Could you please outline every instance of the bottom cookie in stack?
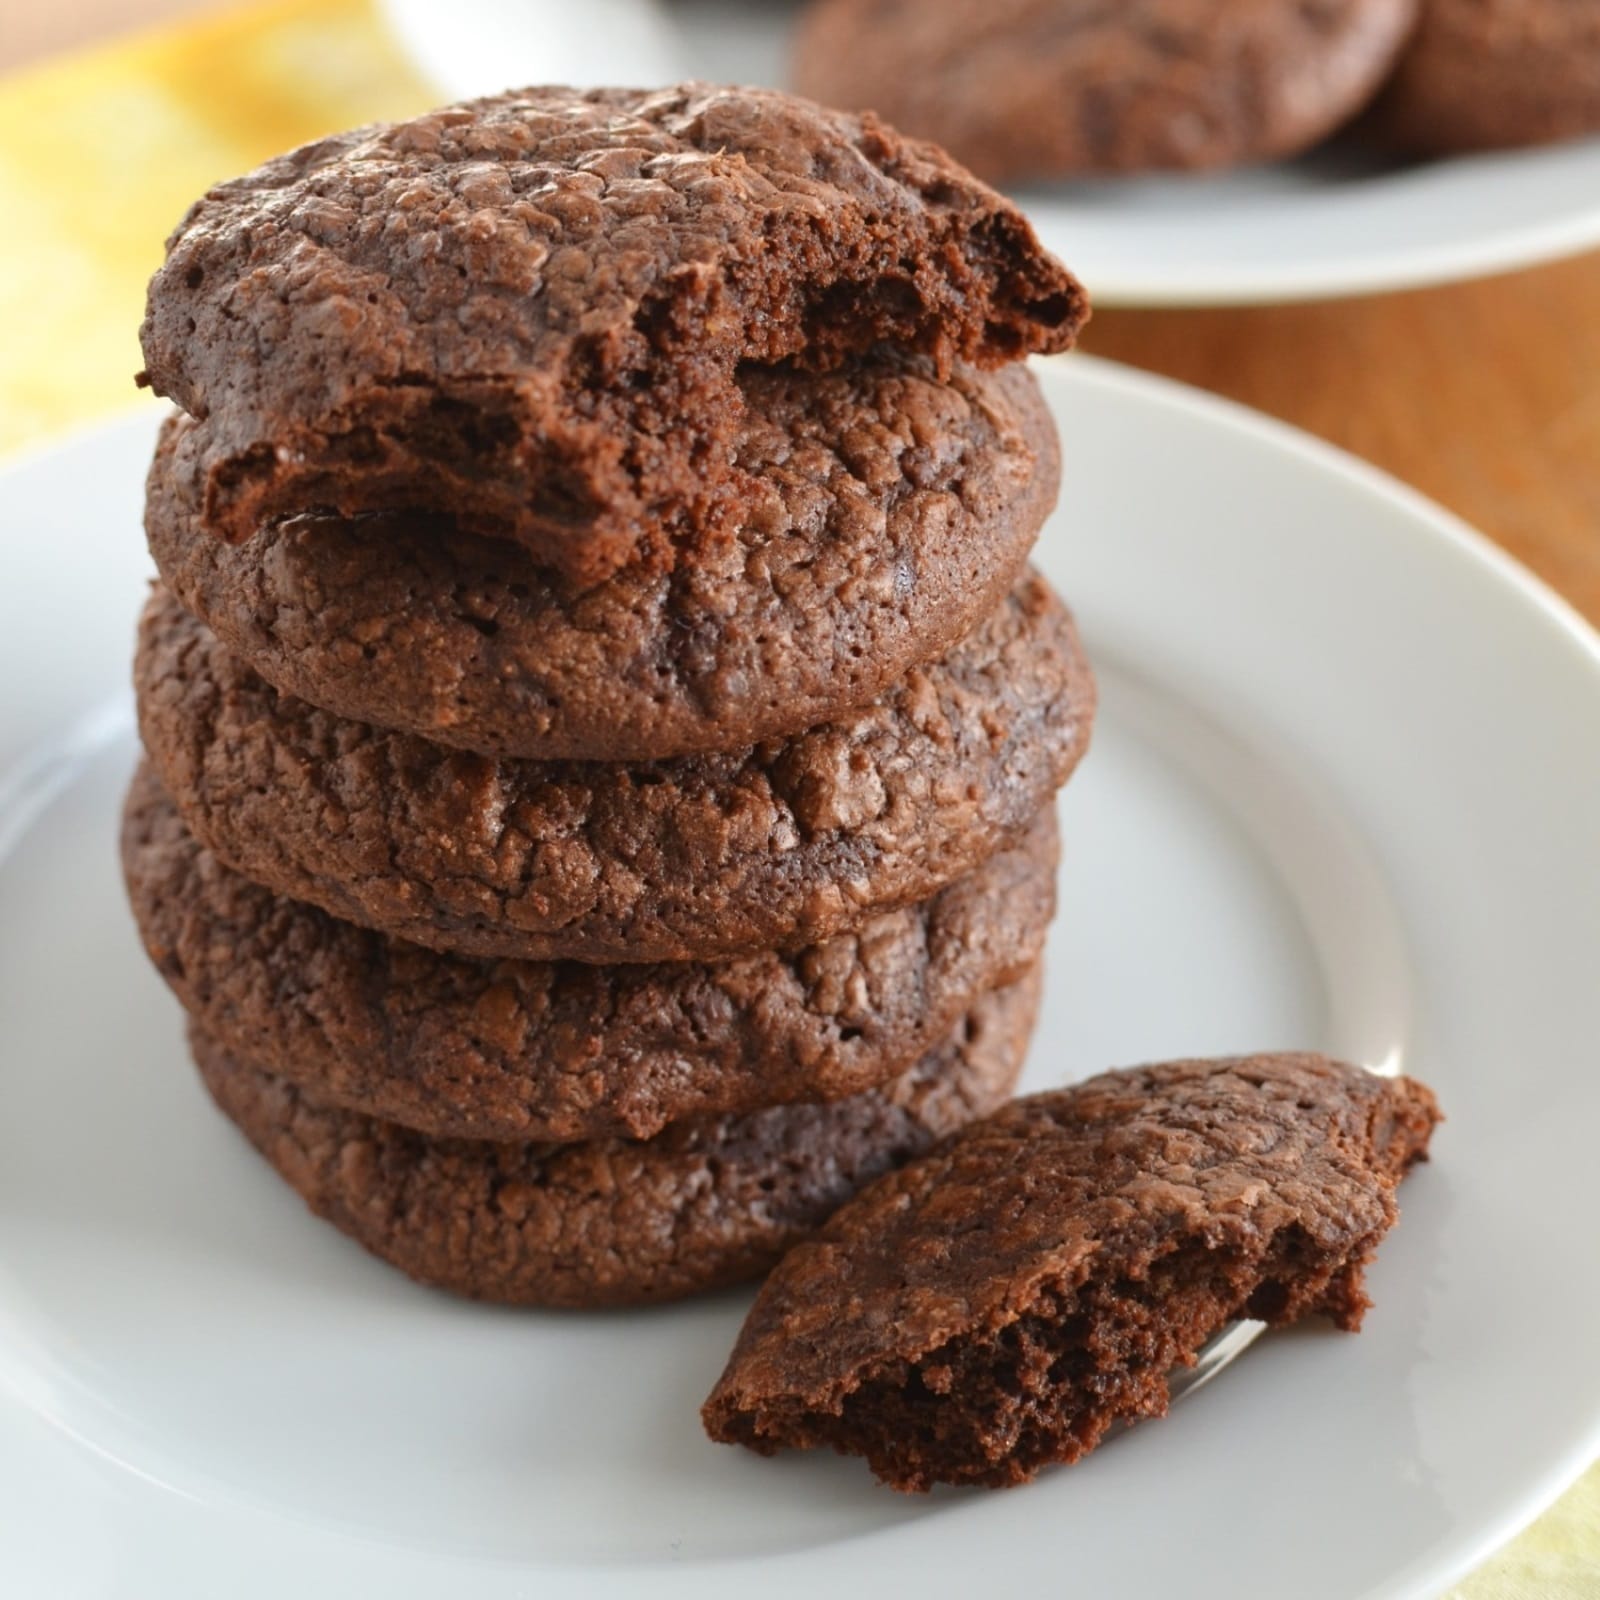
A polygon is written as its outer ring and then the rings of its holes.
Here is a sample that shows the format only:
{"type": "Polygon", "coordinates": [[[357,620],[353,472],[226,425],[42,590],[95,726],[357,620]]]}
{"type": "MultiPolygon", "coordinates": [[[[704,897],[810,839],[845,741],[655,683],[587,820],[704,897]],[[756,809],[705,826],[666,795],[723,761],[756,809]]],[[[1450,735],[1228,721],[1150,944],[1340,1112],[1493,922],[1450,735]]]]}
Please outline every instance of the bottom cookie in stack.
{"type": "Polygon", "coordinates": [[[416,1280],[474,1298],[523,1305],[590,1307],[662,1301],[740,1281],[762,1273],[863,1185],[1006,1101],[1026,1054],[1041,986],[1038,967],[1020,981],[979,998],[943,1041],[907,1073],[885,1086],[826,1104],[796,1105],[677,1123],[650,1140],[603,1139],[562,1145],[435,1139],[355,1111],[328,1106],[280,1078],[236,1061],[198,1029],[190,1029],[193,1054],[213,1099],[314,1211],[416,1280]]]}

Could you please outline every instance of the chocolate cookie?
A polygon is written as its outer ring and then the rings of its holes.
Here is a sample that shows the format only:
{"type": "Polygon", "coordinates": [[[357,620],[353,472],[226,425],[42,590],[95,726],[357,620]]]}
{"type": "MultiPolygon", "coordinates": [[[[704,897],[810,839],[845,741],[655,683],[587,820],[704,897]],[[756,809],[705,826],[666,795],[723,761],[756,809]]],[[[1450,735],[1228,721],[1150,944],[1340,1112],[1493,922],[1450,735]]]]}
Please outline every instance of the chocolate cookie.
{"type": "Polygon", "coordinates": [[[1582,0],[1422,0],[1420,23],[1376,107],[1369,127],[1389,144],[1412,155],[1438,155],[1553,142],[1600,131],[1600,7],[1582,0]]]}
{"type": "Polygon", "coordinates": [[[900,1489],[922,1490],[937,1482],[1011,1485],[1091,1450],[1112,1422],[1165,1413],[1168,1374],[1231,1320],[1249,1316],[1280,1324],[1317,1311],[1354,1330],[1366,1306],[1362,1271],[1396,1216],[1395,1184],[1425,1154],[1438,1113],[1432,1092],[1409,1079],[1385,1080],[1312,1054],[1181,1062],[1113,1073],[1015,1102],[867,1190],[833,1217],[819,1237],[788,1255],[764,1286],[702,1415],[712,1437],[762,1450],[825,1445],[865,1457],[876,1475],[900,1489]]]}
{"type": "Polygon", "coordinates": [[[1087,311],[1081,286],[1040,247],[1023,215],[936,149],[903,139],[872,117],[850,117],[772,91],[691,84],[657,91],[532,88],[323,139],[209,191],[177,226],[149,292],[141,379],[207,424],[202,515],[222,539],[247,540],[265,522],[306,510],[431,509],[525,545],[542,564],[590,583],[643,556],[666,565],[673,546],[703,540],[743,514],[750,490],[733,457],[746,409],[738,369],[789,361],[828,371],[885,344],[927,354],[942,376],[958,358],[985,367],[1070,344],[1087,311]]]}
{"type": "Polygon", "coordinates": [[[838,723],[730,754],[635,766],[490,761],[331,716],[275,691],[220,647],[205,628],[159,591],[145,614],[136,666],[141,729],[153,761],[190,829],[227,864],[259,883],[358,923],[457,954],[599,961],[703,960],[813,942],[855,925],[873,912],[924,899],[1024,833],[1082,756],[1093,719],[1094,685],[1067,614],[1039,577],[1029,575],[991,617],[937,665],[914,669],[882,699],[838,723]]]}
{"type": "Polygon", "coordinates": [[[1020,1069],[1037,1001],[1037,975],[984,998],[918,1066],[889,1086],[826,1105],[794,1106],[676,1124],[648,1142],[607,1140],[561,1145],[432,1140],[379,1120],[324,1106],[280,1079],[237,1063],[197,1031],[190,1034],[197,1062],[216,1102],[315,1211],[419,1281],[479,1299],[547,1306],[601,1306],[670,1299],[757,1276],[860,1186],[1005,1099],[1020,1069]]]}
{"type": "Polygon", "coordinates": [[[761,368],[739,378],[747,400],[737,451],[750,479],[749,504],[730,532],[669,572],[636,563],[579,593],[515,545],[461,533],[444,521],[414,515],[306,516],[263,529],[240,547],[208,537],[199,519],[206,424],[169,419],[149,479],[146,519],[150,547],[169,587],[269,681],[326,709],[482,753],[537,758],[650,759],[746,744],[814,725],[869,701],[913,666],[938,655],[999,603],[1017,577],[1057,491],[1060,455],[1051,418],[1034,377],[1019,365],[993,375],[960,366],[941,384],[925,359],[884,357],[827,376],[761,368]]]}
{"type": "Polygon", "coordinates": [[[858,930],[786,956],[763,954],[717,964],[605,967],[449,957],[364,930],[261,888],[225,868],[192,839],[147,767],[133,784],[125,811],[122,852],[130,899],[147,953],[203,1031],[230,1055],[301,1085],[317,1097],[437,1136],[562,1141],[620,1134],[642,1139],[685,1117],[844,1097],[889,1081],[932,1049],[979,996],[1022,977],[1038,958],[1054,907],[1055,823],[1051,807],[1016,851],[1000,853],[926,903],[872,918],[858,930]]]}
{"type": "Polygon", "coordinates": [[[843,107],[872,107],[908,132],[936,140],[990,181],[1171,169],[1213,168],[1292,155],[1318,142],[1355,114],[1378,90],[1416,18],[1417,0],[819,0],[804,16],[795,43],[793,79],[802,91],[843,107]]]}

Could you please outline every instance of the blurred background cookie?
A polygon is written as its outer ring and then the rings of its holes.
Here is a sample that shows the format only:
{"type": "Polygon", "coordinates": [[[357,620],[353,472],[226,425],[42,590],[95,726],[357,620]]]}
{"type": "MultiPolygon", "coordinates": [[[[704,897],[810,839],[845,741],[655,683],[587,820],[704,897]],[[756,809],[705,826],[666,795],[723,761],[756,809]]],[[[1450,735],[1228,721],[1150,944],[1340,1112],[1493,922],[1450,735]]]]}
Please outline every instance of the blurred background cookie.
{"type": "Polygon", "coordinates": [[[1600,130],[1600,7],[1591,0],[1423,0],[1420,23],[1374,113],[1373,127],[1384,142],[1410,155],[1437,155],[1556,142],[1600,130]]]}
{"type": "Polygon", "coordinates": [[[934,140],[990,181],[1146,170],[1216,168],[1295,155],[1320,141],[1358,112],[1378,90],[1416,19],[1414,0],[951,0],[818,0],[803,17],[795,38],[793,77],[799,91],[840,107],[875,110],[906,133],[934,140]]]}

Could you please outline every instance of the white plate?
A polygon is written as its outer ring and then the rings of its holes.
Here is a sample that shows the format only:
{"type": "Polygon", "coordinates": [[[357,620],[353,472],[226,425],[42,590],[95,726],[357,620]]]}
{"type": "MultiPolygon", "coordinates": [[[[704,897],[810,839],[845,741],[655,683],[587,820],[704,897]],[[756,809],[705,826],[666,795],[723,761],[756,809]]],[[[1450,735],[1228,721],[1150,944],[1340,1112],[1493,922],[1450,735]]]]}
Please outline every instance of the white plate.
{"type": "Polygon", "coordinates": [[[137,511],[149,416],[86,435],[0,479],[6,580],[0,599],[0,767],[9,766],[0,918],[0,1593],[119,1600],[250,1597],[467,1594],[810,1595],[884,1585],[933,1597],[1018,1591],[1225,1600],[1366,1600],[1431,1593],[1535,1513],[1579,1470],[1600,1438],[1593,1177],[1600,1027],[1600,643],[1558,603],[1485,544],[1413,495],[1323,446],[1199,395],[1077,358],[1043,371],[1067,449],[1067,493],[1039,556],[1077,607],[1105,684],[1104,723],[1063,805],[1067,854],[1045,1014],[1027,1073],[1030,1086],[1169,1053],[1316,1045],[1415,1071],[1438,1087],[1450,1117],[1371,1278],[1376,1307],[1358,1339],[1317,1327],[1267,1339],[1174,1414],[1017,1493],[897,1498],[836,1457],[766,1461],[704,1441],[696,1417],[747,1304],[739,1294],[631,1316],[520,1315],[459,1304],[413,1287],[314,1220],[207,1105],[184,1060],[177,1010],[137,951],[113,859],[117,795],[132,759],[123,679],[143,568],[137,511]]]}
{"type": "MultiPolygon", "coordinates": [[[[1018,194],[1046,245],[1068,262],[1100,305],[1166,306],[1253,303],[1335,297],[1434,284],[1523,267],[1600,246],[1600,138],[1553,147],[1390,167],[1347,153],[1322,152],[1304,160],[1204,177],[1135,179],[1033,187],[1018,194]]],[[[452,99],[526,83],[653,83],[693,76],[715,81],[783,84],[787,33],[796,7],[788,0],[591,0],[585,7],[558,0],[380,0],[391,26],[421,72],[452,99]]]]}

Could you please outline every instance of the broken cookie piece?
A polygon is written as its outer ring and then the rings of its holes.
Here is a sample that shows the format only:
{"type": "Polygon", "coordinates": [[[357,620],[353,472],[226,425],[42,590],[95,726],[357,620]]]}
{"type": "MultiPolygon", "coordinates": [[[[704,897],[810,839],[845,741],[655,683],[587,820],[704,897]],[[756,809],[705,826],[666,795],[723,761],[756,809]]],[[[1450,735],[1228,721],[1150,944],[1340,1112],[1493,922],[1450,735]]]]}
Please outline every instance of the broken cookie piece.
{"type": "Polygon", "coordinates": [[[1354,1331],[1367,1305],[1362,1272],[1397,1215],[1395,1185],[1426,1150],[1439,1114],[1432,1091],[1408,1079],[1385,1079],[1314,1054],[1180,1061],[1104,1074],[1078,1085],[1017,1100],[858,1194],[813,1240],[791,1251],[763,1286],[728,1364],[701,1414],[711,1437],[764,1452],[823,1446],[864,1457],[878,1478],[904,1491],[945,1483],[1010,1486],[1091,1451],[1114,1422],[1165,1414],[1168,1375],[1229,1322],[1244,1316],[1282,1324],[1317,1312],[1354,1331]]]}

